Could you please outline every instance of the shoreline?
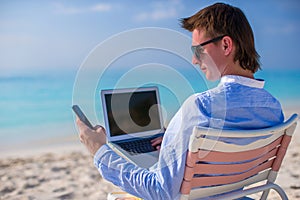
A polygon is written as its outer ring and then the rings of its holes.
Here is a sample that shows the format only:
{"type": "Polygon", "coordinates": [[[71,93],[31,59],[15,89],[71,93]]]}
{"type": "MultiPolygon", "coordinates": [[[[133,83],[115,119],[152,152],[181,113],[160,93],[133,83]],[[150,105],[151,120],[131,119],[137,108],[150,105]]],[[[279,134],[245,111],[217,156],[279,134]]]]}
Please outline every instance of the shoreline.
{"type": "Polygon", "coordinates": [[[78,137],[73,135],[69,136],[55,137],[45,139],[41,139],[33,141],[22,143],[16,144],[10,147],[6,146],[0,148],[0,159],[4,158],[15,157],[26,157],[33,156],[46,153],[55,153],[57,154],[65,152],[78,151],[85,151],[84,147],[80,142],[78,137]]]}

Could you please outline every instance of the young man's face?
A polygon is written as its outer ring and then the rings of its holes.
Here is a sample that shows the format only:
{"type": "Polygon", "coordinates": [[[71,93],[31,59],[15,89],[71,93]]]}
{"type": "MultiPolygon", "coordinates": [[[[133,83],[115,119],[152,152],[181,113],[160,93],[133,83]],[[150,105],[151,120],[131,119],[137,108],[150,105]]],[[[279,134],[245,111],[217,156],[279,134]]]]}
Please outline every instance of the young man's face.
{"type": "MultiPolygon", "coordinates": [[[[200,59],[196,58],[195,54],[193,55],[192,62],[194,64],[198,64],[200,68],[203,72],[208,80],[214,81],[219,79],[221,78],[222,70],[222,55],[221,46],[216,44],[217,43],[210,43],[204,46],[203,45],[203,50],[200,54],[200,59]]],[[[206,37],[204,31],[200,31],[196,29],[192,32],[192,46],[195,46],[207,41],[211,39],[206,37]]]]}

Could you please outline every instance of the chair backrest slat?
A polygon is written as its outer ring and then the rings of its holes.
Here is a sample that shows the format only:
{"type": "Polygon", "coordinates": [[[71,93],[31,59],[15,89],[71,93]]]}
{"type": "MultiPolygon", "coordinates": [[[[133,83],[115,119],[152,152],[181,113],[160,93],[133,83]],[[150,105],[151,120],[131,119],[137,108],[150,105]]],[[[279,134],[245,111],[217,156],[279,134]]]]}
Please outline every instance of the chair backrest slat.
{"type": "Polygon", "coordinates": [[[271,168],[272,165],[274,160],[270,160],[256,167],[251,170],[244,173],[232,175],[219,176],[199,177],[194,177],[191,184],[192,186],[192,188],[197,187],[209,186],[227,184],[234,183],[248,178],[258,173],[267,169],[271,168]]]}
{"type": "Polygon", "coordinates": [[[199,150],[199,157],[201,161],[208,162],[236,162],[254,159],[255,157],[256,159],[258,155],[262,155],[265,154],[275,148],[279,145],[282,139],[282,136],[281,136],[269,145],[256,149],[240,152],[230,152],[224,153],[226,152],[215,151],[199,150]]]}
{"type": "MultiPolygon", "coordinates": [[[[277,152],[278,148],[275,148],[269,152],[265,154],[256,154],[258,155],[262,155],[262,156],[258,158],[248,162],[232,164],[220,164],[202,163],[204,162],[195,165],[194,170],[196,172],[201,172],[201,174],[230,174],[235,173],[244,172],[270,159],[274,158],[277,152]]],[[[245,151],[245,157],[247,157],[247,153],[245,151]]],[[[220,154],[218,155],[223,155],[221,154],[220,154]]]]}
{"type": "MultiPolygon", "coordinates": [[[[258,139],[255,141],[245,145],[240,145],[232,143],[227,143],[217,139],[217,138],[211,139],[213,138],[204,138],[202,137],[194,139],[197,141],[196,143],[195,140],[191,146],[195,147],[190,151],[195,152],[196,152],[200,149],[212,151],[211,150],[217,151],[228,152],[234,152],[232,153],[247,151],[260,148],[265,146],[273,142],[284,134],[284,130],[279,132],[275,132],[268,137],[263,139],[258,139]]],[[[197,131],[202,132],[202,134],[206,134],[200,130],[197,131]]],[[[192,137],[196,137],[196,133],[194,136],[192,133],[192,137]]],[[[238,137],[237,140],[239,139],[238,137]]]]}

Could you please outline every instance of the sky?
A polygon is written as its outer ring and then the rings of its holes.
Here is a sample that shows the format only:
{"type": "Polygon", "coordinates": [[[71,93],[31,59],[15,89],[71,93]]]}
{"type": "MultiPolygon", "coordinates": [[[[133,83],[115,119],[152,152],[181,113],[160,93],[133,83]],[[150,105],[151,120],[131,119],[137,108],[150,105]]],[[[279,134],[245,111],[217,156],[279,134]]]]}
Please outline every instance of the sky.
{"type": "MultiPolygon", "coordinates": [[[[11,1],[0,0],[0,76],[11,76],[30,73],[36,73],[54,69],[71,69],[77,70],[94,46],[114,35],[134,28],[151,27],[161,27],[176,30],[191,37],[190,33],[180,28],[179,19],[185,17],[190,16],[202,8],[218,1],[198,0],[167,0],[161,1],[143,0],[137,1],[129,0],[125,1],[117,0],[104,1],[54,0],[35,1],[9,0],[11,1]]],[[[219,1],[239,7],[243,10],[253,28],[257,50],[261,57],[262,67],[267,69],[278,68],[300,68],[298,61],[300,49],[299,41],[300,29],[300,2],[296,0],[245,0],[241,1],[235,0],[219,1]]]]}

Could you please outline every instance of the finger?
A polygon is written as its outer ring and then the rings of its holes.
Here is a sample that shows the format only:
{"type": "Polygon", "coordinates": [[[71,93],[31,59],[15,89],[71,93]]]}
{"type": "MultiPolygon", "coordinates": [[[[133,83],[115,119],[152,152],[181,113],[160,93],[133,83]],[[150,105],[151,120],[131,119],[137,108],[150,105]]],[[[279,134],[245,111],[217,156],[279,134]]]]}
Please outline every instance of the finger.
{"type": "Polygon", "coordinates": [[[97,133],[104,133],[106,136],[106,131],[104,127],[100,125],[96,125],[98,126],[95,126],[95,129],[97,133]]]}
{"type": "Polygon", "coordinates": [[[76,118],[76,122],[78,126],[82,126],[85,125],[77,116],[76,118]]]}
{"type": "Polygon", "coordinates": [[[92,129],[88,126],[82,121],[78,118],[77,117],[76,121],[78,128],[80,132],[88,132],[91,130],[95,130],[93,129],[92,129]],[[89,131],[87,131],[88,129],[89,131]]]}
{"type": "Polygon", "coordinates": [[[81,121],[76,115],[76,122],[77,124],[81,122],[81,121]]]}
{"type": "Polygon", "coordinates": [[[84,131],[79,131],[79,138],[81,143],[84,143],[84,140],[86,132],[84,131]]]}
{"type": "Polygon", "coordinates": [[[77,117],[76,121],[79,131],[79,138],[82,143],[84,143],[86,137],[90,134],[91,130],[91,129],[78,118],[77,117]]]}
{"type": "Polygon", "coordinates": [[[161,144],[162,140],[162,137],[158,137],[160,138],[156,138],[152,140],[151,141],[152,146],[155,146],[161,144]]]}
{"type": "Polygon", "coordinates": [[[156,146],[160,144],[160,142],[158,141],[155,141],[151,142],[151,144],[152,146],[156,146]]]}
{"type": "Polygon", "coordinates": [[[160,142],[162,141],[162,137],[158,137],[151,140],[151,142],[161,141],[160,142]]]}
{"type": "Polygon", "coordinates": [[[81,143],[84,143],[83,136],[84,135],[80,134],[79,137],[81,143]]]}
{"type": "Polygon", "coordinates": [[[100,125],[96,125],[94,128],[94,130],[96,130],[102,128],[104,128],[100,125]]]}

